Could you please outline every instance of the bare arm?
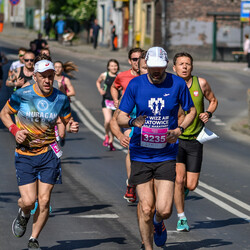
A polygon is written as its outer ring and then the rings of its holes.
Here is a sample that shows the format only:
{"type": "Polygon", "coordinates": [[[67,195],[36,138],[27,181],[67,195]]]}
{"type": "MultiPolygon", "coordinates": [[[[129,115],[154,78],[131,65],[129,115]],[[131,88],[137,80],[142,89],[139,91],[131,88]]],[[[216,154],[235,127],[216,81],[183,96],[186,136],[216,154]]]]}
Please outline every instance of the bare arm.
{"type": "MultiPolygon", "coordinates": [[[[213,92],[208,82],[203,78],[199,78],[200,85],[204,96],[208,101],[209,103],[209,107],[208,105],[207,111],[211,113],[214,113],[218,105],[218,101],[213,92]]],[[[205,112],[199,115],[199,117],[204,123],[208,122],[209,117],[209,113],[205,112]]]]}
{"type": "Polygon", "coordinates": [[[117,117],[120,111],[118,108],[114,113],[112,118],[110,122],[110,128],[112,133],[116,136],[120,143],[123,147],[128,147],[129,145],[130,138],[122,133],[119,126],[117,122],[117,117]]]}
{"type": "MultiPolygon", "coordinates": [[[[0,117],[4,125],[9,129],[14,123],[11,117],[12,113],[13,115],[14,113],[9,107],[7,103],[6,103],[2,110],[1,109],[0,117]]],[[[28,133],[30,133],[26,130],[20,130],[16,133],[15,138],[16,142],[20,144],[24,142],[26,138],[28,133]]]]}
{"type": "MultiPolygon", "coordinates": [[[[194,106],[190,108],[190,109],[184,117],[183,121],[178,121],[179,126],[183,127],[185,129],[192,123],[196,115],[196,110],[194,106]]],[[[178,128],[172,130],[168,130],[167,142],[170,143],[175,143],[180,135],[181,135],[181,131],[180,128],[176,127],[178,128]]]]}
{"type": "Polygon", "coordinates": [[[105,78],[105,73],[102,73],[98,78],[96,82],[96,86],[98,91],[99,91],[100,95],[102,96],[107,92],[105,91],[101,88],[101,84],[102,82],[105,78]]]}
{"type": "Polygon", "coordinates": [[[71,117],[69,117],[65,119],[64,117],[59,117],[61,118],[61,122],[66,126],[67,130],[67,132],[76,133],[79,131],[79,123],[75,121],[74,121],[73,117],[69,116],[71,117]]]}
{"type": "Polygon", "coordinates": [[[118,108],[118,107],[119,99],[118,101],[119,94],[118,89],[115,87],[114,82],[111,86],[110,90],[112,98],[113,98],[115,107],[118,108]]]}
{"type": "Polygon", "coordinates": [[[24,78],[18,77],[20,73],[21,68],[20,70],[20,68],[16,69],[15,69],[11,76],[8,77],[6,81],[6,86],[11,87],[15,87],[15,86],[19,87],[23,86],[24,82],[24,78]]]}
{"type": "MultiPolygon", "coordinates": [[[[129,114],[122,111],[120,111],[117,118],[118,125],[120,125],[122,127],[129,128],[130,126],[129,127],[129,122],[131,118],[130,119],[129,114]]],[[[134,120],[133,118],[133,123],[131,124],[135,127],[137,127],[141,128],[145,122],[145,118],[148,116],[144,115],[140,115],[140,116],[135,118],[134,120]]]]}
{"type": "Polygon", "coordinates": [[[69,91],[65,94],[68,96],[75,96],[75,90],[72,84],[71,83],[70,79],[66,77],[65,78],[65,84],[68,90],[69,91]]]}

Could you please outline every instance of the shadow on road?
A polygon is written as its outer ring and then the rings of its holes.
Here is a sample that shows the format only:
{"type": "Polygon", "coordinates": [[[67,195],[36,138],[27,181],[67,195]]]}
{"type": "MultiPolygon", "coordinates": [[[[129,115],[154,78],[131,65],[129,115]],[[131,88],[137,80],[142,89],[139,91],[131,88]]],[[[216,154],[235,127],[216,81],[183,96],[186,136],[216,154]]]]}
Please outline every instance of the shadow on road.
{"type": "Polygon", "coordinates": [[[215,228],[219,228],[234,225],[238,225],[247,224],[249,223],[245,220],[240,218],[231,218],[226,220],[222,220],[204,221],[199,221],[195,222],[193,227],[191,228],[192,230],[204,228],[207,229],[215,228]]]}
{"type": "Polygon", "coordinates": [[[102,204],[102,205],[84,206],[74,207],[64,208],[60,208],[53,210],[53,213],[49,216],[52,217],[54,213],[54,216],[63,215],[68,215],[84,213],[95,210],[103,210],[101,209],[112,207],[111,205],[106,204],[102,204]]]}
{"type": "Polygon", "coordinates": [[[112,242],[113,243],[118,244],[117,248],[115,249],[121,249],[119,245],[123,245],[126,244],[125,241],[126,239],[123,237],[115,237],[117,238],[112,237],[114,238],[98,239],[80,240],[73,240],[57,241],[59,245],[58,245],[51,247],[41,247],[42,250],[66,250],[81,249],[94,247],[99,245],[112,242]]]}
{"type": "Polygon", "coordinates": [[[210,248],[214,248],[223,246],[232,245],[232,242],[226,241],[221,240],[223,239],[204,239],[206,240],[196,241],[173,243],[167,244],[167,249],[170,250],[177,250],[190,249],[195,250],[193,249],[210,248]]]}

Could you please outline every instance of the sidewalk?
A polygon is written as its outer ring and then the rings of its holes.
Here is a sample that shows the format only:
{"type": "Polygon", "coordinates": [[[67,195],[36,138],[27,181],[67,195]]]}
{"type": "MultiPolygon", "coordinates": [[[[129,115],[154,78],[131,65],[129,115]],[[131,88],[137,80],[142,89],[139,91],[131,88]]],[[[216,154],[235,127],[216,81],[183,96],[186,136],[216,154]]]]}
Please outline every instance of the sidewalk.
{"type": "MultiPolygon", "coordinates": [[[[109,48],[99,46],[94,50],[92,44],[87,44],[75,45],[69,46],[71,45],[64,45],[60,44],[56,41],[49,40],[48,42],[50,47],[51,51],[65,52],[66,51],[76,53],[79,55],[84,56],[88,55],[89,58],[96,58],[102,60],[108,60],[111,58],[116,58],[119,62],[123,63],[127,63],[128,50],[125,48],[120,49],[117,51],[113,51],[109,48]]],[[[17,48],[21,46],[28,48],[29,46],[29,42],[37,38],[37,33],[36,31],[23,28],[15,28],[10,25],[5,25],[2,33],[0,33],[0,39],[4,40],[17,45],[17,48]]],[[[195,61],[193,66],[199,65],[199,67],[203,67],[219,69],[233,71],[231,70],[236,70],[250,76],[250,71],[244,71],[244,68],[246,68],[246,63],[238,62],[222,62],[200,61],[195,61]]],[[[169,67],[172,63],[172,58],[170,58],[169,67]]]]}
{"type": "MultiPolygon", "coordinates": [[[[107,62],[109,59],[114,58],[118,60],[120,64],[127,64],[127,56],[128,52],[127,49],[120,49],[117,51],[112,51],[108,48],[100,47],[94,50],[92,44],[87,44],[67,46],[60,44],[56,41],[48,41],[49,47],[52,52],[69,54],[73,55],[77,57],[92,59],[96,59],[107,62]]],[[[28,29],[22,28],[15,28],[9,25],[5,25],[2,33],[0,33],[0,39],[5,42],[10,42],[8,43],[14,44],[18,47],[24,47],[29,48],[29,42],[37,38],[37,32],[28,29]]],[[[246,67],[246,63],[236,62],[222,62],[200,61],[194,61],[194,68],[197,64],[197,66],[211,69],[220,69],[226,71],[236,71],[246,75],[250,76],[250,71],[243,71],[246,67]]],[[[232,130],[245,134],[250,135],[250,127],[248,126],[247,117],[232,124],[232,130]]],[[[170,57],[169,67],[173,68],[172,67],[172,60],[170,57]]]]}

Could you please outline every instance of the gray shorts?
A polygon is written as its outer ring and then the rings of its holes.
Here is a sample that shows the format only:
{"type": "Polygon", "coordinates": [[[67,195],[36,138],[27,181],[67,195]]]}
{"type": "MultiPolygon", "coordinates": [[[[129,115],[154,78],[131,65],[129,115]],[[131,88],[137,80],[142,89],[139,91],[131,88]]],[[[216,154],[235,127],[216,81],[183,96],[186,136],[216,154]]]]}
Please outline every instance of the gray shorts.
{"type": "Polygon", "coordinates": [[[176,161],[174,160],[167,160],[169,161],[157,162],[145,162],[131,161],[131,173],[129,181],[130,186],[131,185],[136,185],[148,182],[152,179],[163,180],[168,180],[174,182],[175,182],[176,172],[176,161]]]}

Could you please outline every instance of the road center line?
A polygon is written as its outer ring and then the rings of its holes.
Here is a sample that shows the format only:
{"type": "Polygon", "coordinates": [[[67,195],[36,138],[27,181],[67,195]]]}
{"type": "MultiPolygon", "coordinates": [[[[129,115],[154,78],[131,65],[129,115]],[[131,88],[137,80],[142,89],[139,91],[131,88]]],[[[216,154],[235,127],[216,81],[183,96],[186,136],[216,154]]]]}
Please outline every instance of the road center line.
{"type": "Polygon", "coordinates": [[[219,196],[220,196],[241,207],[247,210],[248,211],[250,211],[250,206],[247,204],[227,194],[217,189],[207,185],[208,184],[202,183],[204,182],[199,182],[199,186],[200,186],[214,193],[219,196]]]}
{"type": "Polygon", "coordinates": [[[250,222],[250,217],[247,215],[235,209],[224,202],[223,202],[216,198],[211,195],[208,194],[198,188],[197,188],[192,192],[194,192],[204,197],[217,205],[225,210],[226,210],[231,213],[247,221],[248,222],[250,222]]]}

